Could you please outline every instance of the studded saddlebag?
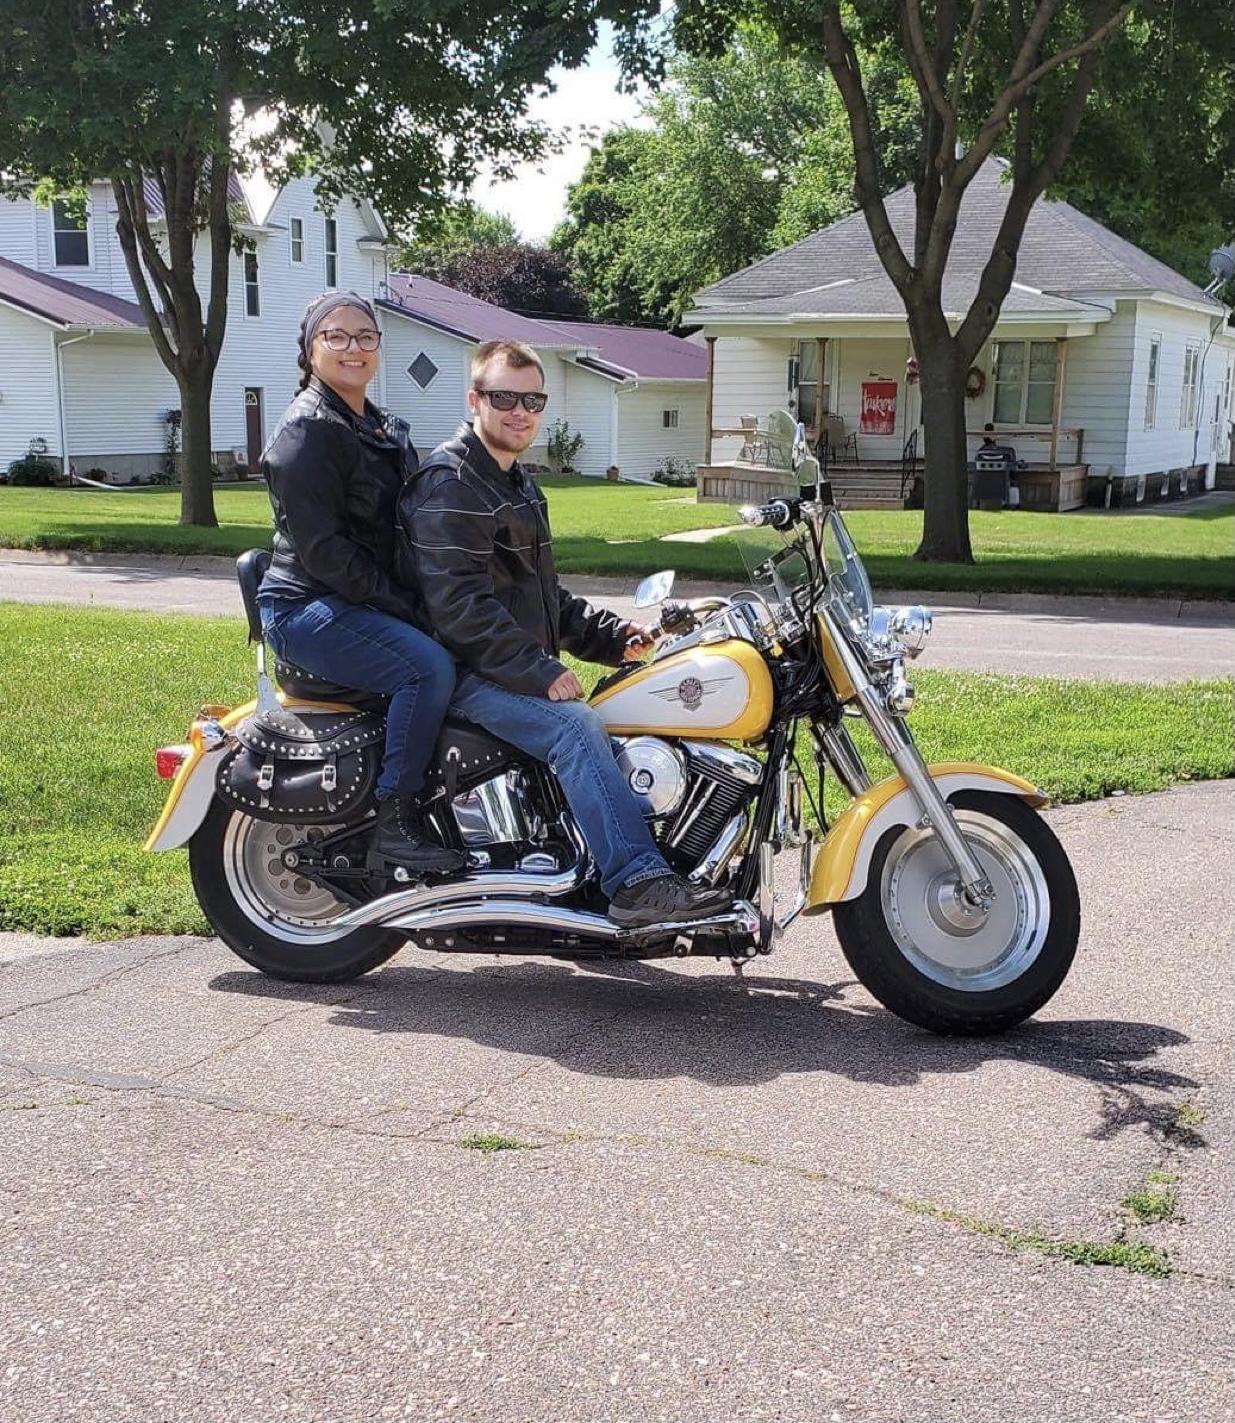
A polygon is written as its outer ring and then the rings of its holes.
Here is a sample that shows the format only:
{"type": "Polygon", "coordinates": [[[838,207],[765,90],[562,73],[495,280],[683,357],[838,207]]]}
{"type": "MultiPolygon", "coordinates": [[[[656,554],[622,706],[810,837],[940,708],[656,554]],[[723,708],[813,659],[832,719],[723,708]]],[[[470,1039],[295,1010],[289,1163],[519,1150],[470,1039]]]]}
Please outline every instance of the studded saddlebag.
{"type": "Polygon", "coordinates": [[[346,822],[358,817],[370,798],[379,773],[385,735],[384,718],[356,711],[315,711],[278,708],[255,713],[233,729],[239,745],[229,751],[216,779],[216,792],[224,802],[256,819],[286,823],[346,822]]]}

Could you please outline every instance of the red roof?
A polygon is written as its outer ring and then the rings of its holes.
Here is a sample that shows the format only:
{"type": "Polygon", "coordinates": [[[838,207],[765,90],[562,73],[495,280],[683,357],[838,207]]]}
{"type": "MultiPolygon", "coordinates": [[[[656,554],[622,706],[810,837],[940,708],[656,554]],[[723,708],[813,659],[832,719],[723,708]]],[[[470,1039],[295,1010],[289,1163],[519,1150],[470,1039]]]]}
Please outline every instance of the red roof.
{"type": "Polygon", "coordinates": [[[539,348],[572,352],[587,349],[597,353],[588,363],[603,374],[622,379],[706,379],[707,350],[666,332],[641,328],[523,316],[430,279],[405,273],[392,275],[388,284],[394,300],[381,305],[473,342],[504,339],[518,340],[539,348]]]}
{"type": "Polygon", "coordinates": [[[707,375],[707,351],[705,347],[659,330],[610,324],[552,320],[540,318],[539,323],[555,330],[562,337],[574,339],[579,346],[593,347],[599,352],[599,362],[643,379],[705,380],[707,375]]]}
{"type": "Polygon", "coordinates": [[[0,258],[0,301],[24,309],[64,327],[107,329],[146,329],[145,317],[140,307],[134,303],[63,279],[43,274],[5,258],[0,258]]]}

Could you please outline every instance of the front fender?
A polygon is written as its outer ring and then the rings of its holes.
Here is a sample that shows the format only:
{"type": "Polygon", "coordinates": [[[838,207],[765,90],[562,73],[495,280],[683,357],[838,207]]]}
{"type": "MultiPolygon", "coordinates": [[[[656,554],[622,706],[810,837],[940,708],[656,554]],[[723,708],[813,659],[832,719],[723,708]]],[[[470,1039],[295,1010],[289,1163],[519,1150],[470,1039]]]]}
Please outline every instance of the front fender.
{"type": "MultiPolygon", "coordinates": [[[[826,913],[834,904],[855,898],[865,890],[874,848],[885,832],[893,827],[914,825],[920,818],[921,811],[903,776],[895,775],[880,782],[852,802],[829,830],[816,855],[804,914],[826,913]]],[[[932,764],[927,769],[946,799],[965,789],[1016,795],[1034,807],[1044,804],[1047,798],[1041,790],[1019,776],[994,767],[961,762],[932,764]]]]}

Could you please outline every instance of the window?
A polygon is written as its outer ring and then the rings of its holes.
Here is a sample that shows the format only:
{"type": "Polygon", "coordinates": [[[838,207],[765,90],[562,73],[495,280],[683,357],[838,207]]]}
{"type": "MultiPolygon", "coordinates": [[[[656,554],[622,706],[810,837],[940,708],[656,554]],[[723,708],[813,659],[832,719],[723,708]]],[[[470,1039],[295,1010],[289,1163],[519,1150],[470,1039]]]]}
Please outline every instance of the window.
{"type": "Polygon", "coordinates": [[[302,219],[293,217],[290,221],[290,258],[292,263],[301,264],[304,259],[304,225],[302,219]]]}
{"type": "Polygon", "coordinates": [[[258,278],[258,260],[255,252],[246,251],[243,256],[245,306],[246,316],[257,318],[260,314],[260,302],[258,278]]]}
{"type": "Polygon", "coordinates": [[[327,218],[325,222],[325,283],[328,288],[335,288],[338,284],[338,244],[337,219],[327,218]]]}
{"type": "Polygon", "coordinates": [[[438,367],[423,350],[407,368],[407,375],[423,390],[429,386],[438,373],[438,367]]]}
{"type": "Polygon", "coordinates": [[[994,385],[993,422],[1003,425],[1050,425],[1053,419],[1057,366],[1057,349],[1055,340],[1038,341],[999,341],[994,344],[994,385]]]}
{"type": "Polygon", "coordinates": [[[88,220],[88,211],[72,209],[66,200],[54,200],[51,208],[54,254],[54,264],[58,267],[87,267],[91,265],[88,220]]]}
{"type": "Polygon", "coordinates": [[[666,409],[662,411],[662,428],[667,429],[677,429],[679,426],[679,409],[666,409]]]}
{"type": "Polygon", "coordinates": [[[1199,345],[1190,344],[1185,347],[1183,381],[1180,412],[1180,429],[1194,428],[1197,419],[1200,363],[1201,350],[1199,345]]]}
{"type": "MultiPolygon", "coordinates": [[[[788,388],[790,396],[790,406],[796,413],[798,419],[811,429],[817,428],[820,400],[819,341],[815,339],[804,339],[798,342],[796,352],[789,357],[788,372],[788,388]]],[[[822,409],[826,414],[828,401],[828,388],[826,384],[822,386],[822,409]]]]}
{"type": "Polygon", "coordinates": [[[1155,428],[1162,339],[1161,333],[1152,333],[1149,354],[1144,428],[1149,431],[1155,428]]]}

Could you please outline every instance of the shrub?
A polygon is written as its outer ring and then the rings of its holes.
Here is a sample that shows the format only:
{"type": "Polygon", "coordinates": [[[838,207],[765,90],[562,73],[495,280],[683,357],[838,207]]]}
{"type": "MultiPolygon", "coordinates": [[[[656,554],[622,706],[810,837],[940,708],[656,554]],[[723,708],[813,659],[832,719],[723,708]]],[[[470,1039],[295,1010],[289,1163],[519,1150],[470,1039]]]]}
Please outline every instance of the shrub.
{"type": "Polygon", "coordinates": [[[31,453],[14,461],[8,466],[8,482],[13,485],[50,487],[55,484],[61,473],[56,463],[40,455],[31,453]]]}
{"type": "Polygon", "coordinates": [[[547,455],[551,465],[559,474],[568,474],[577,473],[575,462],[584,444],[582,433],[574,432],[565,420],[559,419],[554,422],[549,432],[547,443],[547,455]]]}
{"type": "Polygon", "coordinates": [[[697,472],[694,466],[685,460],[672,456],[665,456],[652,473],[653,481],[669,487],[695,487],[697,483],[697,472]]]}

